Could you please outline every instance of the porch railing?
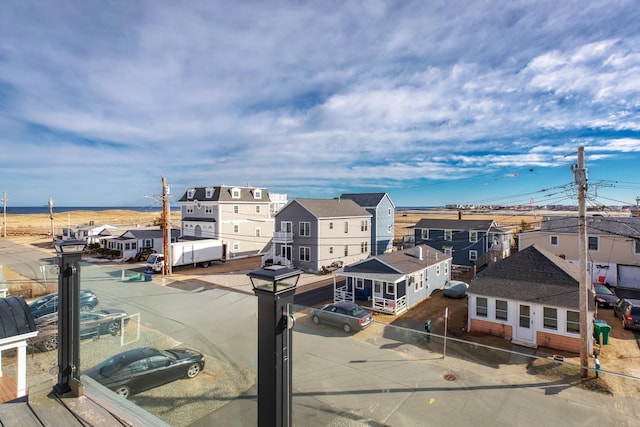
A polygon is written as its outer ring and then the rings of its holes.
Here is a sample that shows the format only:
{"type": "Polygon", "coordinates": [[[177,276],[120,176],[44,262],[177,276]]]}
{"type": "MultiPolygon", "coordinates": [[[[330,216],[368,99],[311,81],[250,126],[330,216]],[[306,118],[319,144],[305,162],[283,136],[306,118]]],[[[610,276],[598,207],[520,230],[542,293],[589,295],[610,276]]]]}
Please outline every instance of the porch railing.
{"type": "Polygon", "coordinates": [[[395,300],[391,299],[383,298],[374,296],[372,303],[372,309],[375,311],[392,314],[398,314],[406,310],[406,296],[402,296],[395,300]]]}
{"type": "Polygon", "coordinates": [[[335,302],[344,301],[354,301],[354,296],[352,291],[348,291],[348,290],[347,286],[343,286],[334,289],[334,300],[335,302]]]}
{"type": "Polygon", "coordinates": [[[273,242],[276,243],[292,243],[294,240],[293,232],[274,232],[273,235],[273,242]]]}

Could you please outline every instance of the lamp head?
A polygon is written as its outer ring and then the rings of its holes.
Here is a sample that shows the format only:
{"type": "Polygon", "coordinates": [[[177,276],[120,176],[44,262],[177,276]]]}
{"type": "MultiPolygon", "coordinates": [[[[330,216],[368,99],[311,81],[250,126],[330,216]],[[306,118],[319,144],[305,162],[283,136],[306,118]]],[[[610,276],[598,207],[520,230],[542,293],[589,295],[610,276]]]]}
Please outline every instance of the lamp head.
{"type": "Polygon", "coordinates": [[[275,294],[296,287],[302,271],[282,266],[271,266],[253,271],[247,274],[250,277],[254,291],[258,290],[275,294]]]}

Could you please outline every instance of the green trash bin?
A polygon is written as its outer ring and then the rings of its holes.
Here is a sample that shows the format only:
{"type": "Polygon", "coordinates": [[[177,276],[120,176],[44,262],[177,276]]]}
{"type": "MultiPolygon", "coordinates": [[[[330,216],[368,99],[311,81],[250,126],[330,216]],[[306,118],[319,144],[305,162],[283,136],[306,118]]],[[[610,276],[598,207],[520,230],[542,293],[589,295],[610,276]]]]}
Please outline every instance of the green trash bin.
{"type": "Polygon", "coordinates": [[[594,322],[594,337],[597,343],[600,343],[600,338],[602,335],[602,345],[608,345],[609,337],[610,332],[611,328],[605,321],[596,319],[594,322]]]}

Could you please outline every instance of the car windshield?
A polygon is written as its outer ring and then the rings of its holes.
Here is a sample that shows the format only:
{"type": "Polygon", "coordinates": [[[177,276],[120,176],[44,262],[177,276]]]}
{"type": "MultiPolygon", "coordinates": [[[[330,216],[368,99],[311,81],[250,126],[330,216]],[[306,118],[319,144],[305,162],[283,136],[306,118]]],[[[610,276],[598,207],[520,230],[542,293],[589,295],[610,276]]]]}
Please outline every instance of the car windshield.
{"type": "Polygon", "coordinates": [[[166,350],[161,350],[160,353],[165,356],[173,360],[177,360],[177,355],[170,351],[166,350]]]}
{"type": "Polygon", "coordinates": [[[613,295],[613,294],[606,286],[600,285],[595,287],[595,290],[597,294],[602,294],[613,295]]]}

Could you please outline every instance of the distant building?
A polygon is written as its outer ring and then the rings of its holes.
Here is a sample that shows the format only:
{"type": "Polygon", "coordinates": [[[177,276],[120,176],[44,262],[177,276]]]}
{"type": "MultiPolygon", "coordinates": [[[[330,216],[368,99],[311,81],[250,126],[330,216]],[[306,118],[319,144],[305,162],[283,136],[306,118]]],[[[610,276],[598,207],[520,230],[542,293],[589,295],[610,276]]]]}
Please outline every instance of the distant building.
{"type": "Polygon", "coordinates": [[[340,199],[349,199],[354,201],[372,215],[370,231],[371,231],[371,255],[382,255],[380,254],[391,252],[393,248],[395,217],[395,205],[387,193],[345,193],[340,196],[340,199]]]}

